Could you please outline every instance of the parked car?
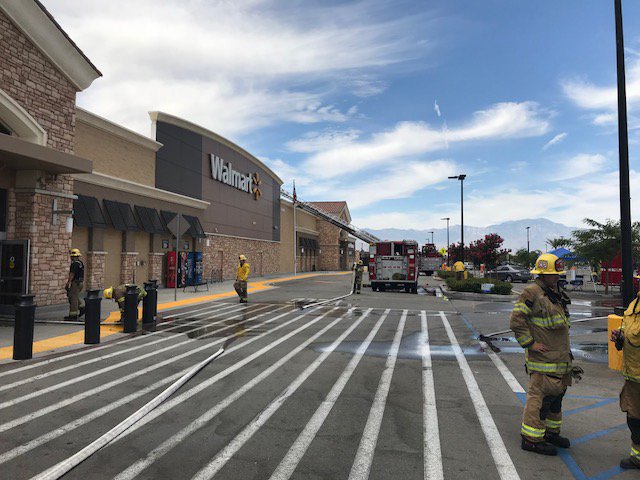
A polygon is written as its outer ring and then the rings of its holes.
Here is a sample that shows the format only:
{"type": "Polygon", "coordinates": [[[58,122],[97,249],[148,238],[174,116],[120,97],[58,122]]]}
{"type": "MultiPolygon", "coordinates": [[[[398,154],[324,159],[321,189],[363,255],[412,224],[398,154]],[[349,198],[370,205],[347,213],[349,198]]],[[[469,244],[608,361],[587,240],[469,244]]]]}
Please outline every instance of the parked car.
{"type": "Polygon", "coordinates": [[[487,272],[486,276],[498,280],[509,282],[521,282],[526,283],[533,277],[528,269],[515,265],[502,265],[491,271],[487,272]]]}

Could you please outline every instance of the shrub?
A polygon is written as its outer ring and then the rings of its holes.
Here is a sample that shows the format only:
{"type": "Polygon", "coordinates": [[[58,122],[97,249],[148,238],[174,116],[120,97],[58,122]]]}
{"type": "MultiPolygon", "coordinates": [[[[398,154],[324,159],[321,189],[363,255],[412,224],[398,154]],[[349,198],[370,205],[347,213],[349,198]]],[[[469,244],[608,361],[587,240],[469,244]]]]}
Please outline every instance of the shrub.
{"type": "Polygon", "coordinates": [[[444,279],[454,278],[455,276],[455,272],[453,271],[449,271],[439,270],[436,272],[438,277],[444,279]]]}
{"type": "Polygon", "coordinates": [[[510,283],[506,282],[500,282],[496,284],[495,284],[491,291],[491,293],[501,295],[507,295],[511,294],[512,286],[510,283]]]}
{"type": "Polygon", "coordinates": [[[455,280],[455,278],[450,278],[446,279],[446,283],[449,288],[454,291],[477,293],[482,293],[481,285],[484,283],[493,283],[494,285],[490,293],[502,295],[510,295],[512,287],[510,283],[506,282],[491,280],[483,278],[475,278],[471,277],[465,280],[455,280]]]}

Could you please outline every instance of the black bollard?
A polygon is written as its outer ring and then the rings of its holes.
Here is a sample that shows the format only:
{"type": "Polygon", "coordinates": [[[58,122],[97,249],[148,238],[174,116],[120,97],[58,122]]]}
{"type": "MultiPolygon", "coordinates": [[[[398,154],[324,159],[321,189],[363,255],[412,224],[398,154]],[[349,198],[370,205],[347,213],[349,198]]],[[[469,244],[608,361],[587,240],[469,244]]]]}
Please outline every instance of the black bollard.
{"type": "Polygon", "coordinates": [[[146,295],[143,299],[142,324],[143,330],[153,330],[155,326],[155,322],[153,302],[153,296],[154,286],[152,282],[145,282],[144,287],[146,295]]]}
{"type": "Polygon", "coordinates": [[[156,279],[151,279],[149,282],[153,284],[152,295],[152,300],[151,304],[153,308],[153,315],[154,321],[157,314],[157,302],[158,294],[157,292],[158,288],[158,284],[156,279]]]}
{"type": "Polygon", "coordinates": [[[138,298],[137,285],[133,284],[134,285],[126,285],[125,301],[124,306],[124,310],[123,329],[124,333],[135,333],[137,330],[138,308],[138,298]]]}
{"type": "Polygon", "coordinates": [[[13,360],[24,360],[32,358],[34,327],[34,321],[36,305],[34,301],[35,295],[20,295],[20,298],[15,305],[15,318],[14,337],[13,360]]]}
{"type": "Polygon", "coordinates": [[[85,302],[85,337],[84,344],[100,344],[100,328],[101,304],[102,298],[101,296],[102,290],[88,290],[85,302]]]}

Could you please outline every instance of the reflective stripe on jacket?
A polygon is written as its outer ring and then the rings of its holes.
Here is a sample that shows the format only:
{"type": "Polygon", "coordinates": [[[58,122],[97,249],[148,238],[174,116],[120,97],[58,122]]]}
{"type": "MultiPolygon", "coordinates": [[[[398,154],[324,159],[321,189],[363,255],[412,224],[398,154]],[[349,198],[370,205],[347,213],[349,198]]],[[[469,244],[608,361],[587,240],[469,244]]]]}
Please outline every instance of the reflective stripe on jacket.
{"type": "Polygon", "coordinates": [[[562,375],[571,371],[572,365],[572,359],[570,350],[569,333],[570,324],[568,312],[560,302],[554,303],[546,294],[543,288],[544,285],[539,279],[534,284],[527,286],[519,297],[512,312],[510,320],[510,327],[514,332],[516,339],[521,346],[526,349],[525,358],[528,371],[549,374],[562,375]],[[547,346],[549,351],[544,353],[528,350],[535,343],[541,343],[547,346]]]}
{"type": "Polygon", "coordinates": [[[246,261],[243,265],[239,265],[237,271],[236,280],[239,281],[248,281],[250,270],[249,264],[246,261]]]}
{"type": "Polygon", "coordinates": [[[623,347],[623,374],[626,379],[631,381],[640,383],[640,305],[637,305],[640,299],[636,298],[629,306],[624,313],[622,327],[625,339],[623,347]]]}

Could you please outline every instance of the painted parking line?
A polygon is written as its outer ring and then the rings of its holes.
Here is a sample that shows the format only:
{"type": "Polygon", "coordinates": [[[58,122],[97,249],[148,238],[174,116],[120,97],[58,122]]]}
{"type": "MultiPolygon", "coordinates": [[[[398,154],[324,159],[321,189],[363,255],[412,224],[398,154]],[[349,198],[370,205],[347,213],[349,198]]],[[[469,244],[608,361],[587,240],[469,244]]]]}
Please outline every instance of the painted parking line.
{"type": "MultiPolygon", "coordinates": [[[[63,400],[22,416],[0,425],[0,433],[33,420],[42,416],[56,411],[83,399],[88,398],[103,391],[119,386],[132,379],[142,376],[185,358],[224,342],[227,338],[223,338],[216,341],[188,351],[179,355],[173,356],[165,360],[129,374],[113,381],[98,386],[63,400]]],[[[222,329],[202,336],[197,340],[189,340],[189,342],[198,342],[222,330],[222,329]]],[[[256,328],[288,314],[291,312],[286,312],[280,316],[269,319],[254,328],[256,328]]],[[[252,318],[254,319],[268,314],[268,312],[252,318]]],[[[229,328],[234,326],[224,327],[229,328]]]]}
{"type": "Polygon", "coordinates": [[[431,357],[429,339],[427,316],[426,311],[421,311],[421,329],[423,334],[422,371],[423,409],[423,444],[424,478],[431,480],[439,480],[443,479],[443,468],[436,400],[436,396],[432,362],[431,357]]]}
{"type": "MultiPolygon", "coordinates": [[[[191,367],[186,369],[171,376],[158,381],[119,400],[87,414],[22,445],[0,455],[0,464],[4,463],[35,448],[78,428],[122,406],[127,404],[148,393],[176,380],[184,375],[191,367]]],[[[283,328],[299,318],[294,319],[267,330],[227,350],[227,355],[247,346],[254,342],[283,328]]],[[[258,325],[249,327],[245,330],[248,332],[268,324],[292,312],[286,312],[270,319],[258,325]]],[[[282,307],[269,313],[274,313],[287,307],[282,307]]],[[[63,407],[58,404],[58,408],[63,407]]]]}
{"type": "MultiPolygon", "coordinates": [[[[76,345],[84,345],[84,328],[70,334],[53,337],[33,343],[33,354],[49,352],[76,345]]],[[[321,276],[350,275],[352,272],[334,272],[332,273],[314,273],[250,282],[248,288],[248,293],[258,293],[276,288],[274,284],[321,276]]],[[[210,301],[236,297],[235,290],[221,293],[158,304],[157,308],[159,312],[169,311],[178,308],[210,301]]],[[[122,332],[122,324],[114,324],[120,316],[119,312],[111,312],[104,322],[108,324],[101,324],[100,335],[101,339],[122,332]]],[[[13,358],[13,346],[0,347],[0,360],[13,358]]],[[[139,308],[139,318],[141,310],[139,308]]]]}
{"type": "MultiPolygon", "coordinates": [[[[0,410],[14,406],[23,402],[61,389],[66,387],[120,368],[160,354],[187,344],[193,342],[193,339],[188,339],[169,346],[105,367],[41,389],[29,393],[7,401],[0,403],[0,410]]],[[[167,341],[175,340],[172,336],[156,341],[156,343],[167,341]]],[[[228,325],[216,331],[218,332],[226,330],[234,327],[234,325],[228,325]]],[[[204,327],[198,326],[197,328],[190,330],[186,333],[203,329],[204,327]]],[[[263,307],[260,309],[256,309],[255,311],[261,310],[269,307],[263,307]]],[[[213,325],[221,322],[214,322],[213,325]]],[[[65,367],[65,369],[70,368],[74,367],[65,367]]]]}
{"type": "Polygon", "coordinates": [[[486,439],[499,474],[502,480],[519,480],[519,476],[516,469],[503,441],[474,376],[468,363],[461,349],[450,324],[445,314],[441,312],[441,317],[464,379],[466,385],[469,392],[480,424],[486,439]]]}
{"type": "Polygon", "coordinates": [[[374,399],[364,430],[349,476],[349,480],[363,479],[364,480],[368,479],[383,418],[386,402],[390,388],[404,328],[408,311],[404,309],[396,331],[378,386],[374,399]]]}
{"type": "MultiPolygon", "coordinates": [[[[138,350],[144,348],[176,339],[173,337],[169,336],[124,349],[104,355],[98,356],[94,358],[71,365],[39,374],[0,386],[0,391],[11,389],[26,384],[79,368],[98,362],[106,360],[138,350]]],[[[238,318],[238,314],[234,316],[223,318],[217,321],[209,323],[205,325],[199,325],[180,333],[186,335],[218,325],[226,321],[238,318]]],[[[184,328],[184,325],[178,325],[161,331],[165,333],[184,328]]],[[[252,314],[268,307],[263,307],[246,313],[247,314],[252,314]]],[[[240,315],[246,314],[243,312],[240,315]]]]}
{"type": "MultiPolygon", "coordinates": [[[[344,319],[350,311],[340,316],[317,332],[248,382],[181,430],[163,442],[149,453],[116,476],[114,480],[124,480],[136,478],[141,472],[198,430],[206,425],[221,412],[236,401],[262,381],[268,377],[332,328],[344,319]]],[[[273,342],[254,354],[217,375],[204,382],[205,388],[220,380],[223,373],[227,375],[242,367],[265,352],[271,349],[316,323],[338,309],[334,308],[326,312],[295,330],[273,342]]],[[[189,398],[203,389],[199,386],[183,394],[159,409],[150,414],[156,418],[174,406],[189,398]]],[[[304,318],[309,311],[295,318],[304,318]]],[[[135,425],[134,428],[139,428],[143,425],[135,425]]]]}
{"type": "Polygon", "coordinates": [[[302,458],[313,440],[322,426],[359,363],[382,324],[386,319],[390,311],[388,308],[380,318],[343,371],[338,379],[334,384],[332,388],[305,427],[294,442],[270,478],[273,480],[284,480],[290,478],[302,458]]]}
{"type": "Polygon", "coordinates": [[[256,417],[221,451],[204,467],[194,476],[192,480],[211,480],[240,449],[266,423],[298,389],[324,362],[335,350],[371,313],[372,309],[368,309],[329,345],[300,375],[288,386],[256,417]]]}

